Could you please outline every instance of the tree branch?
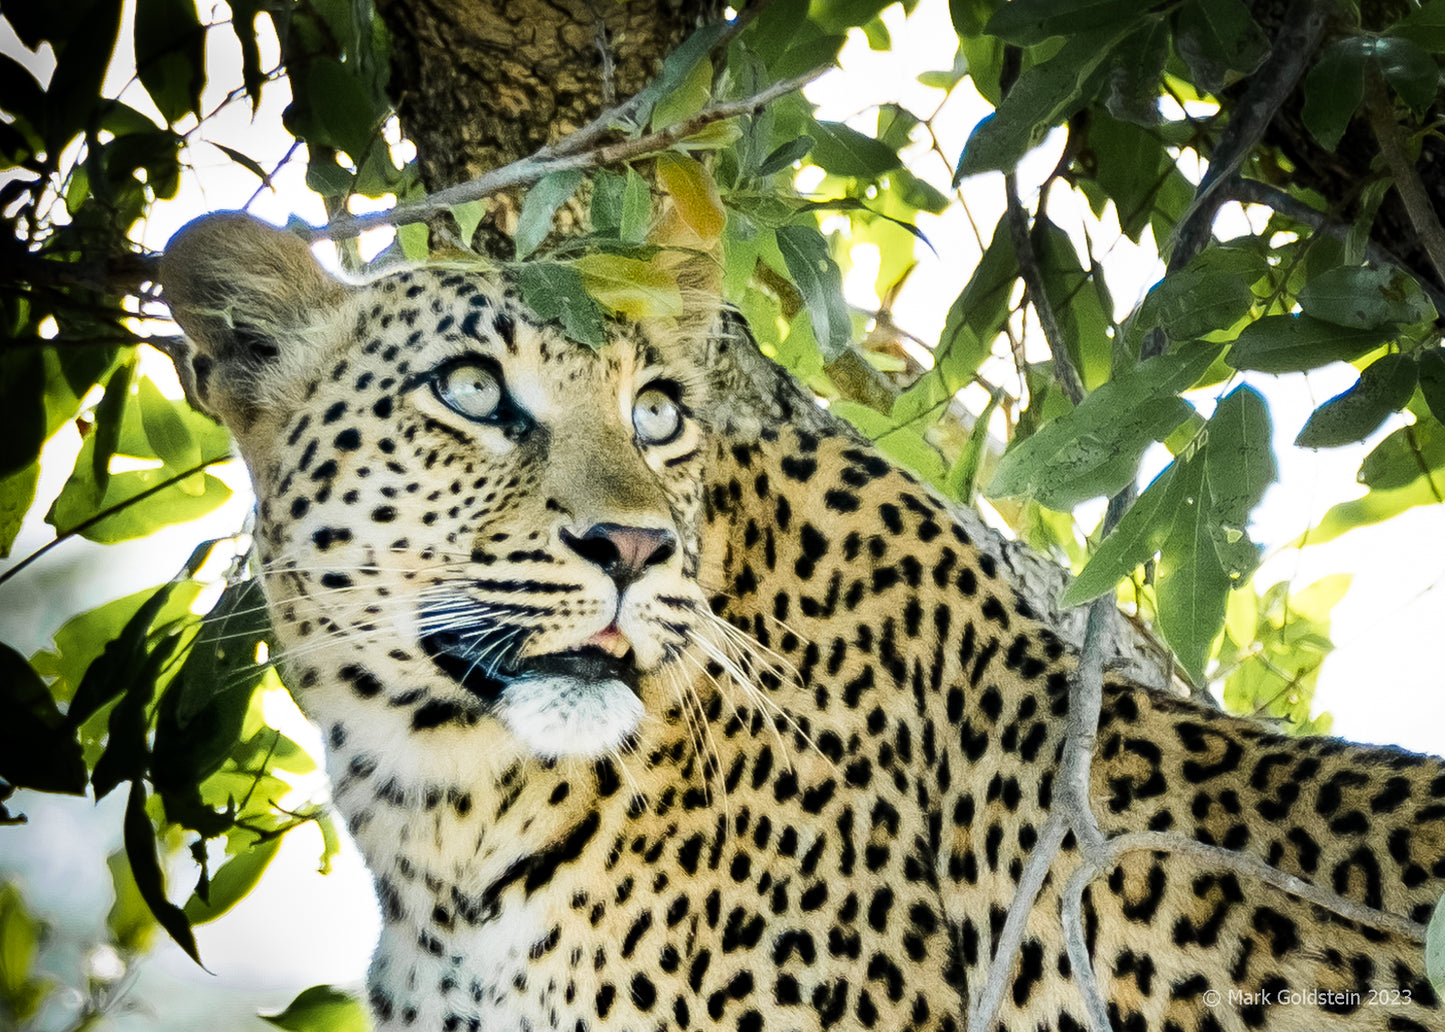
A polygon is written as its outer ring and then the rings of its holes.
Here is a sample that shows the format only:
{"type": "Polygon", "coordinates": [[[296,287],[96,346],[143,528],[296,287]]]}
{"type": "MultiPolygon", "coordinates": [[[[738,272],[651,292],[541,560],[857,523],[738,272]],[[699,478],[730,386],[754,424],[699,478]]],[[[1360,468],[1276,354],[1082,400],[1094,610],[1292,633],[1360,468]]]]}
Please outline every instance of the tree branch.
{"type": "Polygon", "coordinates": [[[1408,157],[1393,104],[1377,61],[1368,59],[1365,63],[1365,111],[1413,228],[1417,233],[1438,281],[1445,283],[1445,234],[1414,163],[1408,157]]]}
{"type": "Polygon", "coordinates": [[[343,215],[322,226],[298,230],[307,241],[346,239],[380,226],[393,226],[422,221],[452,206],[480,199],[502,190],[534,183],[554,172],[603,166],[661,151],[717,122],[742,115],[755,113],[776,99],[802,88],[829,68],[823,65],[806,73],[774,84],[746,98],[711,105],[692,117],[666,128],[632,139],[605,144],[592,144],[601,134],[598,125],[610,126],[634,107],[634,100],[623,103],[563,140],[528,157],[490,171],[466,183],[435,192],[423,200],[400,205],[385,211],[360,215],[343,215]]]}
{"type": "Polygon", "coordinates": [[[1189,208],[1174,230],[1175,246],[1168,263],[1168,272],[1175,272],[1204,249],[1210,239],[1215,214],[1230,194],[1225,184],[1236,178],[1246,158],[1256,149],[1269,125],[1303,76],[1323,36],[1327,13],[1324,5],[1313,0],[1294,0],[1281,21],[1282,28],[1266,60],[1231,113],[1231,119],[1209,157],[1209,167],[1189,208]]]}
{"type": "MultiPolygon", "coordinates": [[[[1292,220],[1340,240],[1347,239],[1351,227],[1333,219],[1283,190],[1256,179],[1238,177],[1231,186],[1231,198],[1241,203],[1264,205],[1292,220]]],[[[1369,239],[1365,244],[1365,255],[1373,264],[1390,265],[1409,271],[1409,262],[1387,248],[1369,239]]],[[[1445,312],[1445,292],[1428,280],[1417,280],[1439,312],[1445,312]]]]}
{"type": "Polygon", "coordinates": [[[1053,358],[1056,379],[1064,393],[1075,406],[1082,401],[1085,393],[1080,377],[1070,358],[1062,332],[1044,286],[1042,274],[1032,242],[1028,216],[1019,197],[1015,172],[1005,174],[1007,202],[1006,216],[1011,240],[1029,299],[1038,315],[1040,326],[1053,358]]]}

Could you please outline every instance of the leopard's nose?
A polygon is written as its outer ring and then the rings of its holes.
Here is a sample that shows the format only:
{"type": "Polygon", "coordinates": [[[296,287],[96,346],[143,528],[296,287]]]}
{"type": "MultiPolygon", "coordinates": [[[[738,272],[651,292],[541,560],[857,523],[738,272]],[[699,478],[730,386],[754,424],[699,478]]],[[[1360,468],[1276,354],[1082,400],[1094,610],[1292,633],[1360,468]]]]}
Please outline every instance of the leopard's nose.
{"type": "Polygon", "coordinates": [[[561,532],[561,540],[578,555],[598,566],[622,589],[638,579],[648,568],[665,562],[675,553],[677,545],[675,536],[670,530],[627,526],[614,523],[597,523],[578,537],[564,528],[561,532]]]}

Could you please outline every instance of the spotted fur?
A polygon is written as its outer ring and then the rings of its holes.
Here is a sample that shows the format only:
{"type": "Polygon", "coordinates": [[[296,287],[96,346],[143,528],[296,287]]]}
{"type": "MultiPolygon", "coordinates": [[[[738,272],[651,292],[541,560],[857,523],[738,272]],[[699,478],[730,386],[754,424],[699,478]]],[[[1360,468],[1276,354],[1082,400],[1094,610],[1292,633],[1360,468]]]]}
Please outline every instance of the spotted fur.
{"type": "MultiPolygon", "coordinates": [[[[614,324],[601,352],[573,345],[521,306],[504,278],[448,269],[397,272],[357,288],[335,284],[294,240],[238,215],[193,224],[171,245],[164,288],[195,349],[187,375],[195,400],[231,426],[259,495],[258,556],[289,685],[326,736],[335,799],[374,876],[385,922],[368,983],[381,1030],[960,1029],[1054,795],[1073,659],[925,487],[825,413],[754,350],[737,318],[705,312],[667,327],[614,324]]],[[[1105,831],[1169,830],[1245,853],[1353,900],[1422,922],[1445,885],[1445,767],[1437,760],[1321,739],[1298,741],[1125,684],[1107,688],[1092,775],[1093,804],[1105,831]]],[[[1115,1028],[1127,1030],[1425,1030],[1445,1027],[1417,946],[1188,856],[1136,851],[1085,894],[1085,935],[1115,1028]]],[[[1032,913],[997,1021],[1010,1032],[1082,1029],[1084,1012],[1059,932],[1059,889],[1079,857],[1068,839],[1032,913]]]]}

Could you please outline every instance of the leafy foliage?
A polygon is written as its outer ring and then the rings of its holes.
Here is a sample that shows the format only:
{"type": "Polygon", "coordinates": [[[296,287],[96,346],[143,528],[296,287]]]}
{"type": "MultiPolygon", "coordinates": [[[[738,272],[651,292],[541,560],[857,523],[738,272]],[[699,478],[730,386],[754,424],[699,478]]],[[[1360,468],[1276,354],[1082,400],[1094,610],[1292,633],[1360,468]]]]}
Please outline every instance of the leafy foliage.
{"type": "MultiPolygon", "coordinates": [[[[1316,408],[1295,439],[1306,449],[1376,440],[1358,473],[1365,494],[1328,510],[1308,538],[1318,542],[1442,499],[1445,465],[1445,361],[1431,270],[1371,247],[1371,222],[1392,184],[1387,169],[1366,170],[1351,196],[1320,196],[1287,153],[1254,139],[1237,167],[1276,199],[1245,235],[1186,252],[1180,226],[1204,199],[1191,166],[1220,152],[1247,89],[1269,65],[1277,26],[1259,26],[1240,0],[959,0],[948,7],[959,44],[953,66],[917,76],[939,102],[931,113],[888,102],[845,121],[821,118],[799,94],[686,133],[651,154],[546,174],[524,194],[514,240],[522,297],[579,343],[601,344],[609,317],[676,318],[684,307],[679,271],[688,255],[716,261],[725,296],[747,316],[762,346],[888,452],[959,503],[985,494],[1021,536],[1078,567],[1067,605],[1123,588],[1174,649],[1187,678],[1219,688],[1228,707],[1317,732],[1311,698],[1343,580],[1257,591],[1250,519],[1275,471],[1264,378],[1354,362],[1358,382],[1316,408]],[[1059,155],[1020,234],[1003,218],[977,225],[980,260],[960,274],[938,338],[924,354],[894,325],[894,306],[941,217],[966,209],[982,173],[1013,172],[1042,143],[1059,155]],[[1114,302],[1132,293],[1051,198],[1065,193],[1171,265],[1131,311],[1114,302]],[[1090,500],[1133,489],[1141,462],[1163,467],[1111,533],[1075,525],[1090,500]],[[995,108],[953,153],[939,143],[938,113],[973,90],[995,108]],[[862,255],[876,247],[875,308],[851,306],[862,255]],[[1051,312],[1059,339],[1041,339],[1039,310],[1051,312]],[[1062,383],[1066,364],[1088,393],[1071,397],[1062,383]]],[[[242,72],[227,102],[254,106],[279,78],[291,90],[284,126],[304,145],[307,184],[334,215],[357,197],[405,202],[422,196],[415,164],[399,161],[387,77],[393,43],[366,3],[229,1],[231,18],[205,25],[191,0],[140,0],[127,22],[119,0],[10,5],[2,15],[23,46],[55,53],[49,79],[0,54],[0,200],[10,231],[0,239],[0,556],[9,555],[27,512],[43,513],[55,540],[0,574],[0,585],[77,536],[105,545],[142,538],[217,510],[232,490],[213,469],[229,456],[225,432],[166,394],[136,350],[152,330],[154,256],[137,243],[146,216],[175,197],[213,114],[202,107],[213,43],[237,47],[242,72]],[[65,435],[81,440],[71,473],[53,497],[37,497],[42,447],[65,435]],[[132,92],[106,90],[106,61],[126,33],[137,57],[132,92]],[[279,45],[279,68],[261,66],[272,35],[279,45]]],[[[100,797],[125,786],[124,849],[110,860],[116,895],[106,934],[127,958],[147,950],[158,928],[196,955],[191,927],[222,915],[263,878],[284,834],[311,821],[335,842],[324,812],[275,804],[315,762],[266,719],[262,698],[280,689],[255,580],[211,540],[166,583],[74,616],[33,656],[0,643],[0,821],[24,820],[5,806],[15,788],[100,797]],[[194,887],[180,904],[161,873],[182,842],[194,860],[194,887]]],[[[880,0],[774,0],[739,34],[706,25],[679,47],[614,130],[618,139],[687,126],[697,114],[834,60],[854,29],[877,51],[892,45],[880,0]]],[[[1315,144],[1329,152],[1366,129],[1366,84],[1379,76],[1401,135],[1418,139],[1438,110],[1438,55],[1445,53],[1445,0],[1430,0],[1391,25],[1338,25],[1306,63],[1300,119],[1315,144]]],[[[14,888],[0,889],[0,1017],[23,1024],[50,990],[33,966],[40,926],[14,888]]],[[[354,1000],[315,986],[269,1022],[285,1029],[364,1028],[354,1000]]],[[[239,139],[214,148],[267,187],[273,175],[239,139]]],[[[473,240],[486,199],[448,208],[462,241],[473,240]]],[[[434,226],[399,226],[397,249],[425,258],[434,226]]],[[[1445,933],[1437,914],[1430,957],[1438,979],[1445,933]]]]}

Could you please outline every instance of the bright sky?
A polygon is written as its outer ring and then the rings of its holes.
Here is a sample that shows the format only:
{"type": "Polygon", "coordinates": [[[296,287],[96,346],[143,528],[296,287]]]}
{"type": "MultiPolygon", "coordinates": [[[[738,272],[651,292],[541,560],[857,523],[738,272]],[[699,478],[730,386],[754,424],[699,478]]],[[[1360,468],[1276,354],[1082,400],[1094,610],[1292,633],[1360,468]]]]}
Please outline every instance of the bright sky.
{"type": "MultiPolygon", "coordinates": [[[[1291,579],[1301,587],[1327,573],[1352,569],[1355,586],[1335,611],[1336,651],[1324,667],[1316,706],[1334,712],[1336,733],[1355,740],[1400,743],[1417,750],[1445,752],[1445,703],[1437,638],[1445,624],[1445,551],[1445,507],[1419,508],[1390,523],[1303,551],[1280,550],[1333,502],[1357,495],[1352,476],[1370,444],[1315,453],[1299,451],[1290,443],[1312,408],[1354,381],[1349,367],[1337,366],[1307,376],[1257,378],[1274,414],[1281,479],[1255,517],[1251,534],[1274,551],[1255,583],[1291,579]]],[[[121,1019],[121,1028],[198,1027],[224,1014],[242,1016],[263,1005],[279,1008],[303,987],[320,982],[360,983],[378,927],[367,876],[349,849],[328,878],[314,873],[320,838],[306,829],[291,836],[259,889],[230,915],[197,931],[202,955],[217,978],[204,975],[175,949],[163,950],[147,965],[137,997],[165,1003],[164,1013],[121,1019]],[[194,1012],[182,987],[198,983],[209,992],[194,1012]]],[[[249,502],[244,492],[204,524],[182,525],[139,547],[106,548],[73,541],[14,583],[0,587],[0,634],[25,651],[43,647],[64,616],[156,581],[177,567],[201,533],[227,533],[239,526],[249,502]]],[[[855,32],[843,56],[848,73],[829,75],[808,91],[828,119],[854,118],[870,131],[875,103],[894,99],[927,118],[942,95],[915,82],[918,72],[952,66],[954,38],[944,3],[928,0],[907,24],[896,6],[884,15],[895,41],[892,52],[873,53],[855,32]]],[[[68,800],[30,798],[23,805],[37,826],[15,838],[23,846],[43,845],[43,853],[13,853],[0,866],[20,869],[35,900],[69,915],[62,920],[91,920],[105,909],[108,890],[96,836],[118,839],[119,814],[113,798],[96,811],[68,800]]],[[[894,313],[898,323],[922,339],[937,339],[947,307],[979,257],[974,235],[959,211],[924,217],[919,224],[939,254],[919,248],[920,263],[894,313]]],[[[179,202],[159,207],[146,228],[146,243],[158,249],[181,224],[202,211],[243,206],[256,190],[258,180],[213,147],[200,142],[188,150],[195,169],[179,202]]],[[[1050,199],[1050,214],[1073,233],[1086,219],[1122,316],[1162,272],[1152,255],[1056,192],[1050,199]]],[[[213,136],[236,144],[270,168],[291,142],[279,129],[282,91],[270,88],[253,120],[246,104],[233,105],[218,116],[213,136]]],[[[294,213],[319,222],[320,204],[302,187],[303,166],[297,163],[279,174],[276,193],[263,192],[250,210],[279,224],[294,213]]],[[[944,151],[956,158],[972,125],[985,109],[964,83],[933,124],[944,151]]],[[[1002,178],[992,175],[964,184],[969,207],[986,236],[1003,206],[1002,178]]],[[[54,496],[68,471],[79,438],[64,433],[48,452],[41,497],[54,496]]],[[[229,33],[209,33],[214,83],[239,81],[238,59],[229,33]]],[[[877,308],[872,286],[876,265],[859,253],[846,289],[855,305],[877,308]]],[[[1038,183],[1055,164],[1057,140],[1026,161],[1020,181],[1038,183]]],[[[950,169],[937,157],[922,155],[909,166],[946,192],[950,169]]],[[[319,751],[320,743],[286,700],[278,698],[293,735],[319,751]]],[[[35,514],[15,550],[22,556],[51,536],[35,514]]],[[[0,40],[0,49],[49,74],[49,55],[25,55],[13,38],[0,40]]],[[[133,84],[125,99],[147,108],[143,92],[133,84]]],[[[185,885],[189,863],[177,867],[175,885],[185,885]]],[[[114,68],[133,68],[131,55],[120,53],[114,68]]],[[[999,365],[997,379],[1010,383],[1008,366],[999,365]]]]}

